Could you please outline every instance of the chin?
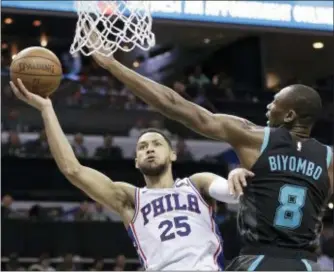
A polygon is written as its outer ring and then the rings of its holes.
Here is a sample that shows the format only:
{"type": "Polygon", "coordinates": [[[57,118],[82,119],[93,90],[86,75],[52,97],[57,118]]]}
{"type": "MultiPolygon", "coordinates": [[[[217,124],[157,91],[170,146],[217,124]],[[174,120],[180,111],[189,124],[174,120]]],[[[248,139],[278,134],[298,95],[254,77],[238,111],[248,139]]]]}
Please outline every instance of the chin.
{"type": "Polygon", "coordinates": [[[143,175],[147,176],[151,176],[154,177],[162,175],[166,170],[167,169],[167,165],[163,164],[159,164],[161,165],[150,166],[152,165],[144,165],[140,167],[139,168],[139,169],[143,175]]]}

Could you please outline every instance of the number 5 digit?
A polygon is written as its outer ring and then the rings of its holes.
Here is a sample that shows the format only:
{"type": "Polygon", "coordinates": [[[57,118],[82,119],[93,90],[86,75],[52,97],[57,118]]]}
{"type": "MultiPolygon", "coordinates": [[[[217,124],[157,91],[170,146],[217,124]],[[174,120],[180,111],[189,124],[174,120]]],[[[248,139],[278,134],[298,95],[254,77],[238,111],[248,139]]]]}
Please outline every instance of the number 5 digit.
{"type": "Polygon", "coordinates": [[[177,231],[176,232],[180,237],[188,236],[191,231],[189,224],[186,222],[184,222],[188,220],[188,218],[189,217],[185,216],[174,217],[175,227],[176,229],[181,229],[177,231]],[[183,230],[181,230],[182,227],[183,230]]]}

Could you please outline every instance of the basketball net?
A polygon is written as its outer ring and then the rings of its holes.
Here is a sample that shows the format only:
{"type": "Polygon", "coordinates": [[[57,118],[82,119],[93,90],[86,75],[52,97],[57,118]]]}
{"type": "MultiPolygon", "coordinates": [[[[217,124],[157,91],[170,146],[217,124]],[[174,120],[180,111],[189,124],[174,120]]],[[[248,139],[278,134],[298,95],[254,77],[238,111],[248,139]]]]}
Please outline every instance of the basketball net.
{"type": "Polygon", "coordinates": [[[155,46],[155,36],[152,32],[152,18],[146,1],[75,1],[78,18],[74,39],[70,49],[71,55],[80,52],[86,56],[96,53],[108,57],[112,55],[115,51],[119,49],[123,51],[128,52],[132,50],[136,47],[146,51],[155,46]]]}

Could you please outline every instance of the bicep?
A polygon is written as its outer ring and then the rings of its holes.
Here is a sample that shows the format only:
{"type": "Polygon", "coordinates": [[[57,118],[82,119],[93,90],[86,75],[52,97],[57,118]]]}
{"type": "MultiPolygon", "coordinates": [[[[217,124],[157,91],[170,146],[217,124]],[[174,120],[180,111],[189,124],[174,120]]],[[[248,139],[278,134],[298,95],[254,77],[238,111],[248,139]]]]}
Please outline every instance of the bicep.
{"type": "Polygon", "coordinates": [[[116,212],[120,213],[123,206],[126,202],[134,198],[135,191],[135,187],[129,184],[121,182],[114,182],[109,178],[100,172],[88,167],[81,166],[77,173],[72,175],[68,175],[67,178],[77,187],[83,191],[91,198],[116,212]]]}
{"type": "Polygon", "coordinates": [[[239,145],[254,145],[254,142],[262,142],[261,133],[256,132],[260,128],[253,123],[243,118],[231,115],[223,114],[215,114],[198,105],[184,99],[180,105],[175,105],[176,109],[175,109],[182,118],[179,118],[180,122],[189,128],[202,135],[209,138],[225,141],[235,147],[239,145]]]}

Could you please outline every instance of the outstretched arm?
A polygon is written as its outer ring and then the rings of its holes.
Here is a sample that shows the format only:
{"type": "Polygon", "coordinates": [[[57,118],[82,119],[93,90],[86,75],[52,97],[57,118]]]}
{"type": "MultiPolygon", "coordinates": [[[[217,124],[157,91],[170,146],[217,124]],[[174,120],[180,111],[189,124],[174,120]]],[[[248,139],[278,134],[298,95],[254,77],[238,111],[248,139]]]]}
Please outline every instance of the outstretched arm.
{"type": "Polygon", "coordinates": [[[75,156],[71,146],[62,130],[55,113],[50,99],[45,99],[28,91],[24,86],[20,80],[18,80],[18,88],[12,82],[10,83],[14,93],[19,99],[36,108],[41,112],[45,128],[50,149],[53,156],[60,170],[67,178],[74,185],[83,191],[94,200],[103,204],[109,208],[121,214],[123,209],[127,205],[131,205],[134,199],[135,191],[135,187],[125,183],[113,183],[108,177],[93,169],[81,165],[75,156]]]}
{"type": "MultiPolygon", "coordinates": [[[[180,122],[196,132],[209,138],[226,141],[238,150],[240,147],[261,145],[263,137],[263,129],[257,130],[253,128],[257,127],[252,123],[244,119],[234,116],[222,114],[214,114],[199,106],[183,98],[173,90],[169,88],[140,75],[123,65],[112,57],[107,58],[96,52],[92,55],[100,66],[106,69],[129,88],[134,94],[153,107],[159,112],[167,117],[180,122]]],[[[90,41],[90,43],[96,45],[101,42],[94,30],[90,25],[85,25],[84,30],[90,41]]],[[[107,52],[99,52],[103,54],[107,52]]]]}
{"type": "Polygon", "coordinates": [[[248,186],[246,181],[247,177],[251,177],[255,175],[247,170],[242,168],[238,168],[230,172],[228,180],[215,174],[206,172],[193,174],[190,178],[200,192],[204,195],[212,198],[219,201],[229,203],[238,203],[238,197],[244,193],[242,187],[248,186]]]}
{"type": "Polygon", "coordinates": [[[105,68],[119,80],[126,84],[131,91],[145,102],[153,107],[159,112],[169,118],[178,121],[198,133],[209,138],[226,141],[237,149],[240,147],[261,145],[263,138],[263,129],[258,127],[249,121],[235,116],[223,114],[214,114],[199,106],[185,99],[171,89],[142,76],[126,67],[114,59],[110,59],[104,58],[98,55],[93,56],[101,66],[105,68]]]}

